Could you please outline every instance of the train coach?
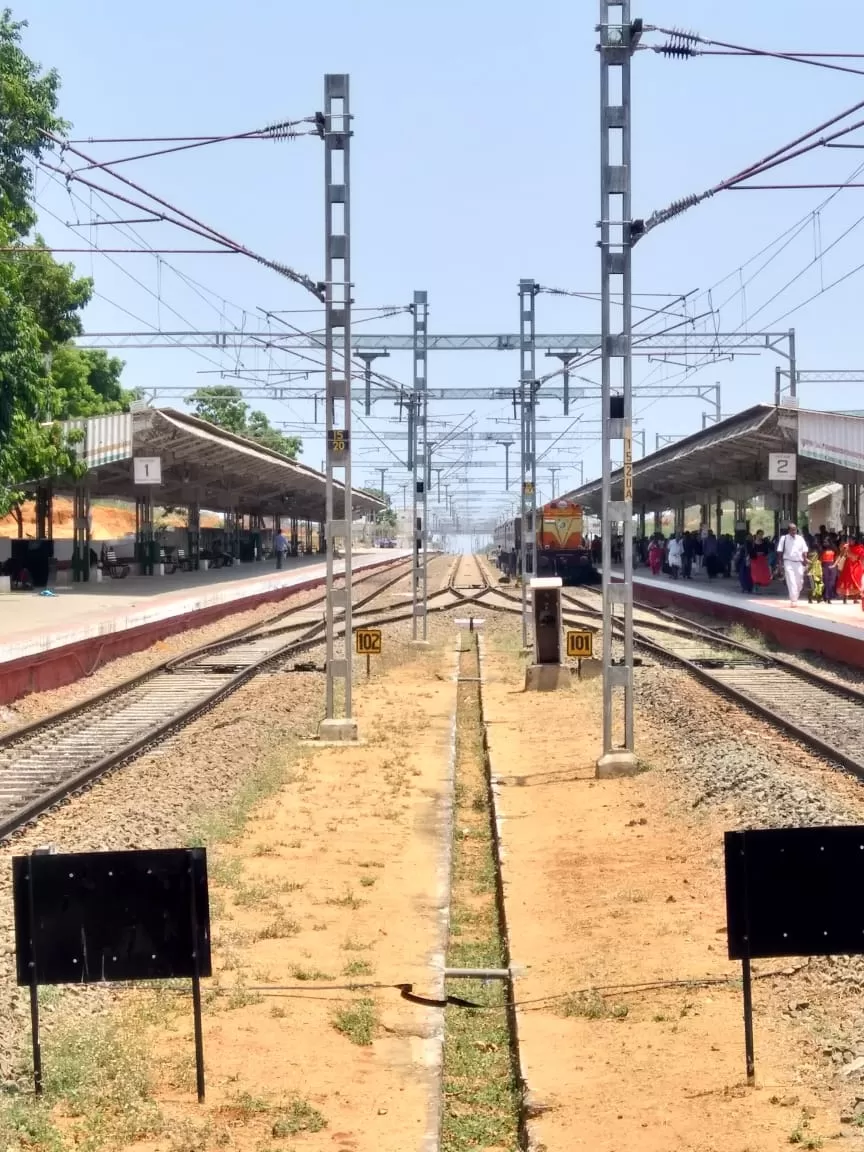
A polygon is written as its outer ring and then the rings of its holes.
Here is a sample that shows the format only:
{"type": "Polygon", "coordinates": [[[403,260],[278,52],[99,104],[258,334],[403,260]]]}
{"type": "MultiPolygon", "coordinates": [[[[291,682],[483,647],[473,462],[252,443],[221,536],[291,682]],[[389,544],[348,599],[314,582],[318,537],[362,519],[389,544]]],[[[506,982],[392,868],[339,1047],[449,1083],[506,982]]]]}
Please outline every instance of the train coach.
{"type": "MultiPolygon", "coordinates": [[[[537,575],[542,576],[559,576],[565,586],[596,584],[600,582],[600,574],[594,564],[584,533],[583,509],[580,505],[566,500],[556,500],[537,508],[537,575]]],[[[517,517],[501,524],[496,528],[493,537],[498,553],[499,569],[511,576],[518,575],[521,544],[521,518],[517,517]]]]}

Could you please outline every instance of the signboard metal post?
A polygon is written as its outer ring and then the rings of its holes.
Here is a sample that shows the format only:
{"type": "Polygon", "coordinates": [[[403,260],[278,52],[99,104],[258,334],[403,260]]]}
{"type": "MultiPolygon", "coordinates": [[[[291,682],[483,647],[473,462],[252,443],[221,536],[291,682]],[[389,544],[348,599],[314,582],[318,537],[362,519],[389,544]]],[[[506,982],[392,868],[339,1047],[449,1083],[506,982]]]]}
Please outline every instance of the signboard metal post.
{"type": "Polygon", "coordinates": [[[326,647],[326,714],[318,729],[321,739],[348,741],[357,740],[357,725],[352,716],[352,654],[350,642],[352,627],[352,520],[351,431],[351,303],[350,234],[350,144],[352,129],[349,100],[349,76],[345,74],[326,74],[324,95],[325,229],[325,416],[327,447],[325,467],[326,579],[325,641],[326,647]],[[334,551],[337,538],[343,539],[344,569],[344,589],[335,590],[334,551]],[[343,489],[341,517],[336,517],[334,471],[342,471],[343,489]],[[344,701],[342,717],[337,716],[336,685],[343,685],[344,701]],[[344,641],[337,646],[337,622],[344,624],[344,641]]]}

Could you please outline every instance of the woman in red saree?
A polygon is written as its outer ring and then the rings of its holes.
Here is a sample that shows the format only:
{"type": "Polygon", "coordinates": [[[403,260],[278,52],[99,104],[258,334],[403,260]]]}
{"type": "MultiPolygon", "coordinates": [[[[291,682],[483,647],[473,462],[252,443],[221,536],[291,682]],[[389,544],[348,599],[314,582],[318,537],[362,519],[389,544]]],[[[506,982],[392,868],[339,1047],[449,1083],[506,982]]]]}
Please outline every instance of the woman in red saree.
{"type": "Polygon", "coordinates": [[[648,560],[652,575],[658,575],[661,573],[663,560],[663,547],[657,539],[653,539],[649,547],[648,554],[648,560]]]}
{"type": "Polygon", "coordinates": [[[862,580],[864,576],[864,546],[846,541],[842,542],[837,560],[838,573],[837,584],[837,595],[841,597],[844,604],[849,600],[856,600],[861,598],[862,580]]]}
{"type": "Polygon", "coordinates": [[[768,559],[768,555],[770,551],[770,545],[764,538],[763,532],[759,530],[749,548],[750,564],[750,574],[754,589],[770,585],[772,577],[768,559]]]}

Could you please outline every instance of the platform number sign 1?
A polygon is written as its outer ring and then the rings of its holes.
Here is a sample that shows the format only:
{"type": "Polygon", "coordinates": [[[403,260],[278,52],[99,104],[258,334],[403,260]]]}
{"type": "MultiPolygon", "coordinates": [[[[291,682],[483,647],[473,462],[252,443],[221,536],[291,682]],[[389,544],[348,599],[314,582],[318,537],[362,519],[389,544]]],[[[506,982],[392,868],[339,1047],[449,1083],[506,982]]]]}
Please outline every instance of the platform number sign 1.
{"type": "Polygon", "coordinates": [[[770,481],[795,481],[797,474],[797,457],[795,453],[769,453],[769,473],[768,477],[770,481]]]}
{"type": "Polygon", "coordinates": [[[566,634],[566,649],[568,657],[579,659],[593,659],[593,642],[594,636],[593,632],[583,629],[569,629],[566,634]]]}
{"type": "Polygon", "coordinates": [[[355,652],[366,657],[367,678],[370,674],[370,659],[372,655],[382,655],[382,633],[380,628],[357,628],[355,632],[355,652]]]}
{"type": "Polygon", "coordinates": [[[162,481],[161,470],[161,457],[134,457],[133,462],[133,480],[136,485],[161,485],[162,481]]]}

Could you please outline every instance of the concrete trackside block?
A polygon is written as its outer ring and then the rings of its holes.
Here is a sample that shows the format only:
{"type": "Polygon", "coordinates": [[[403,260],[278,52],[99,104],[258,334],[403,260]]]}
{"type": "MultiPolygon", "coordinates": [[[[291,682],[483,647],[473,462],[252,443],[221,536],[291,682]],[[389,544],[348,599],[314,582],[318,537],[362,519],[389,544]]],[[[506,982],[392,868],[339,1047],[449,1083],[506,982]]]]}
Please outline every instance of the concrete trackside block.
{"type": "Polygon", "coordinates": [[[636,756],[632,753],[625,750],[619,750],[605,754],[598,760],[596,768],[596,779],[613,779],[636,776],[640,772],[636,756]]]}
{"type": "Polygon", "coordinates": [[[318,732],[318,741],[324,743],[356,743],[358,739],[358,724],[356,720],[344,718],[330,718],[320,721],[318,732]]]}
{"type": "Polygon", "coordinates": [[[551,665],[533,664],[526,667],[525,682],[525,691],[555,691],[569,689],[571,685],[571,674],[569,668],[559,665],[551,665]]]}

